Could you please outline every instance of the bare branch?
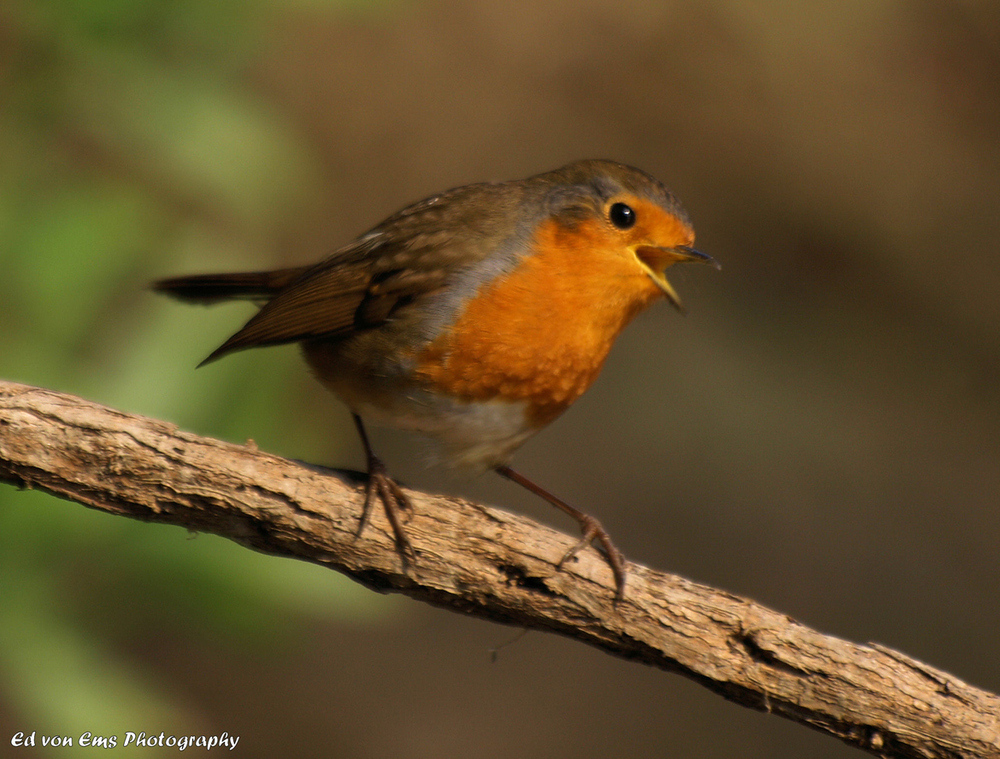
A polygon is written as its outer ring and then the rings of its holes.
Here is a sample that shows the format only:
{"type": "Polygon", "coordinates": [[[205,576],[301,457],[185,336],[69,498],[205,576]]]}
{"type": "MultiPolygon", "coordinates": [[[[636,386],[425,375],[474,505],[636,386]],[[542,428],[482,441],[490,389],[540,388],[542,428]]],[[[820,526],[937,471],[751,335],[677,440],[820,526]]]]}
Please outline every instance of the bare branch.
{"type": "Polygon", "coordinates": [[[361,503],[360,489],[343,474],[309,467],[258,451],[178,431],[170,424],[121,412],[56,392],[0,381],[0,481],[37,488],[103,511],[215,533],[265,553],[302,559],[334,568],[377,590],[402,593],[436,605],[506,623],[562,633],[622,657],[683,674],[735,702],[777,714],[828,733],[876,755],[892,757],[1000,757],[1000,698],[878,644],[860,645],[823,635],[750,600],[631,564],[625,599],[615,605],[613,580],[606,562],[589,551],[561,572],[553,566],[574,540],[526,518],[460,500],[410,491],[415,512],[407,526],[418,560],[404,568],[382,514],[373,514],[373,524],[359,537],[355,535],[361,503]]]}

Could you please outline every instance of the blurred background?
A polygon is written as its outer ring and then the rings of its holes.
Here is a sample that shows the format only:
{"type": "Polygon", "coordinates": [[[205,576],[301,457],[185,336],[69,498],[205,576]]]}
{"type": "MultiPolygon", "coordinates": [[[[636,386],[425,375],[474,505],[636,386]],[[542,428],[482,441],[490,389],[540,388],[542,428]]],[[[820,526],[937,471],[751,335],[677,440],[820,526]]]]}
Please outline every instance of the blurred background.
{"type": "MultiPolygon", "coordinates": [[[[527,176],[581,157],[615,158],[658,175],[682,198],[698,230],[698,246],[723,262],[722,272],[688,266],[671,276],[691,312],[684,319],[662,303],[641,316],[621,338],[599,382],[562,419],[524,447],[515,461],[524,473],[601,520],[630,559],[751,597],[830,634],[888,645],[992,691],[1000,691],[1000,571],[1000,4],[967,0],[829,2],[484,0],[6,0],[0,17],[0,377],[53,388],[296,459],[358,469],[363,462],[347,412],[311,379],[292,346],[246,352],[194,372],[194,366],[253,313],[247,304],[200,309],[156,298],[145,286],[162,275],[311,263],[410,201],[454,185],[527,176]]],[[[230,732],[244,757],[857,756],[854,750],[791,723],[733,705],[689,682],[535,631],[506,646],[517,631],[364,589],[327,570],[252,553],[216,537],[109,516],[4,485],[0,489],[0,755],[72,757],[76,750],[13,750],[9,739],[17,730],[49,735],[230,732]]],[[[524,512],[574,534],[575,525],[493,475],[468,480],[425,470],[413,442],[386,430],[374,437],[391,470],[412,486],[460,494],[524,512]]]]}

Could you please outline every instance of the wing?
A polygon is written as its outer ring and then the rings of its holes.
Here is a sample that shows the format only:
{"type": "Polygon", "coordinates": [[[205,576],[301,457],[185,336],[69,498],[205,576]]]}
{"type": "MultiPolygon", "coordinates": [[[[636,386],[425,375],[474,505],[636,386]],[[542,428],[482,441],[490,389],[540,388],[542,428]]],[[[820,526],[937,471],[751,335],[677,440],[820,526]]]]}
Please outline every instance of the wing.
{"type": "Polygon", "coordinates": [[[278,292],[259,312],[202,363],[209,362],[240,349],[329,337],[341,337],[380,325],[400,310],[445,286],[456,273],[484,259],[509,233],[510,205],[518,202],[518,189],[508,184],[480,184],[458,188],[409,206],[314,266],[308,268],[278,292]]]}

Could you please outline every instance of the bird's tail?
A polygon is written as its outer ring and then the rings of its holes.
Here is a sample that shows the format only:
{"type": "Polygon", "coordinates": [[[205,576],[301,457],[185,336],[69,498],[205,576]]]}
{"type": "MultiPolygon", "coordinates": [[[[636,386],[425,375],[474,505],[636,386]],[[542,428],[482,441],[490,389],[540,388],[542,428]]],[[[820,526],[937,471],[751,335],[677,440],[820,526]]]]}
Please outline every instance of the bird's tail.
{"type": "Polygon", "coordinates": [[[310,267],[295,267],[270,271],[193,275],[164,279],[154,282],[151,287],[154,291],[161,292],[183,301],[206,305],[229,300],[267,301],[290,284],[310,267]]]}

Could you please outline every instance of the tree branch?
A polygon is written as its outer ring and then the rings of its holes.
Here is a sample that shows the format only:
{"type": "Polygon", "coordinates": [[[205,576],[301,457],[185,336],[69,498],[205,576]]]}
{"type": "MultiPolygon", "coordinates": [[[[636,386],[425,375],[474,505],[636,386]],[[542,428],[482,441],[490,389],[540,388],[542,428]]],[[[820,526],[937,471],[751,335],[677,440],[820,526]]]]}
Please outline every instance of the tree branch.
{"type": "Polygon", "coordinates": [[[616,655],[687,676],[737,703],[774,713],[828,733],[869,752],[888,757],[1000,757],[1000,698],[878,644],[863,646],[821,634],[754,602],[631,563],[625,599],[615,605],[613,580],[606,562],[590,550],[559,572],[554,565],[574,540],[526,518],[461,500],[410,491],[415,510],[406,528],[418,558],[405,568],[381,512],[361,536],[355,536],[362,499],[359,488],[341,473],[310,467],[258,451],[178,431],[172,424],[120,412],[64,394],[0,381],[0,481],[48,492],[111,513],[215,533],[265,553],[302,559],[334,568],[381,592],[399,592],[436,605],[514,625],[558,632],[616,655]]]}

